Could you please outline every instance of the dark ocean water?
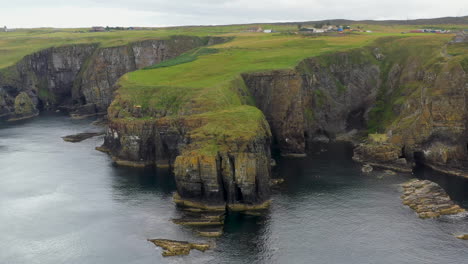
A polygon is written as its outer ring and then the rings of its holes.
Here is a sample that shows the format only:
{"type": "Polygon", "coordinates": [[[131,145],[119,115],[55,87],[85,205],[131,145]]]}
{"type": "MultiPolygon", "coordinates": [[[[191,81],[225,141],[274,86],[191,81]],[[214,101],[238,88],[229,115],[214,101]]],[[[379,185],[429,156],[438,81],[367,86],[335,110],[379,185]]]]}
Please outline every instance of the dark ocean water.
{"type": "MultiPolygon", "coordinates": [[[[273,191],[273,205],[265,216],[260,217],[235,214],[227,216],[224,237],[209,240],[216,244],[216,248],[204,253],[193,251],[189,256],[168,258],[162,258],[160,249],[145,240],[149,238],[163,238],[196,241],[208,240],[196,236],[190,229],[172,224],[170,220],[182,215],[170,200],[176,185],[168,170],[118,168],[114,166],[107,155],[93,150],[103,142],[99,136],[79,143],[66,143],[60,136],[102,129],[90,124],[90,120],[74,120],[58,114],[47,114],[31,120],[0,125],[0,263],[81,263],[289,263],[413,263],[468,263],[468,241],[457,240],[452,234],[468,233],[468,217],[459,216],[428,220],[420,220],[413,211],[401,204],[398,184],[410,179],[409,175],[384,176],[380,173],[362,175],[360,167],[351,160],[351,151],[348,145],[334,145],[327,151],[301,159],[281,159],[274,176],[285,178],[285,183],[273,191]]],[[[468,188],[466,180],[441,175],[426,169],[417,171],[418,177],[435,179],[448,190],[451,196],[466,207],[468,188]]]]}

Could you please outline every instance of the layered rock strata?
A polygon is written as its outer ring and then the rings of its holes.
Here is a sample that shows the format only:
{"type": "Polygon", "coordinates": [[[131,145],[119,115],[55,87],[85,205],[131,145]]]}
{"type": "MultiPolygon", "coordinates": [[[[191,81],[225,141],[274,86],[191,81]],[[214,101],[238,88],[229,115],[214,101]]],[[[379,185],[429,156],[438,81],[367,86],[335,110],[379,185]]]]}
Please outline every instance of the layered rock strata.
{"type": "Polygon", "coordinates": [[[24,57],[20,62],[13,66],[0,70],[0,116],[14,119],[30,117],[37,113],[41,109],[54,109],[61,107],[74,112],[78,115],[91,115],[106,111],[113,98],[114,86],[119,77],[128,72],[152,65],[175,57],[194,48],[224,40],[224,39],[177,36],[166,39],[147,40],[130,43],[126,45],[114,47],[101,47],[97,44],[81,44],[49,48],[24,57]],[[16,100],[24,100],[24,95],[28,96],[32,103],[32,110],[25,112],[14,105],[16,100]]]}
{"type": "Polygon", "coordinates": [[[444,215],[451,215],[466,212],[463,208],[453,202],[443,189],[436,183],[426,180],[416,180],[416,179],[401,185],[403,189],[403,194],[401,197],[403,201],[403,204],[408,206],[418,214],[420,218],[435,218],[444,215]]]}
{"type": "Polygon", "coordinates": [[[283,155],[290,155],[305,154],[309,144],[318,141],[320,137],[333,138],[338,134],[346,133],[354,129],[364,129],[366,115],[375,102],[380,81],[380,69],[375,63],[375,59],[368,55],[364,49],[347,52],[342,52],[304,60],[293,70],[285,70],[247,74],[243,75],[245,82],[255,100],[256,104],[264,113],[271,127],[275,142],[283,155]]]}
{"type": "Polygon", "coordinates": [[[227,207],[233,210],[253,209],[258,207],[263,208],[269,205],[270,164],[271,156],[270,152],[271,136],[268,124],[259,112],[258,120],[253,120],[253,126],[249,128],[250,132],[241,136],[229,137],[217,132],[211,135],[204,132],[207,126],[216,125],[210,122],[203,114],[174,118],[165,117],[152,120],[132,120],[117,118],[118,113],[113,112],[111,107],[109,114],[110,122],[104,144],[102,148],[110,153],[118,164],[136,166],[169,166],[173,168],[177,185],[177,192],[173,200],[182,206],[193,207],[217,211],[224,211],[227,207]]]}
{"type": "Polygon", "coordinates": [[[271,127],[275,142],[283,155],[294,155],[303,154],[318,142],[325,142],[329,139],[342,138],[359,142],[354,155],[356,161],[366,162],[375,166],[407,172],[417,163],[422,163],[442,172],[468,177],[467,109],[466,92],[468,88],[468,62],[467,53],[459,51],[468,48],[465,42],[448,44],[446,39],[426,41],[425,38],[388,38],[380,40],[366,48],[325,55],[304,60],[295,69],[244,74],[243,77],[257,105],[264,113],[271,127]],[[385,136],[385,141],[361,140],[359,131],[366,132],[378,132],[385,136]],[[351,137],[343,135],[355,135],[351,137]]]}

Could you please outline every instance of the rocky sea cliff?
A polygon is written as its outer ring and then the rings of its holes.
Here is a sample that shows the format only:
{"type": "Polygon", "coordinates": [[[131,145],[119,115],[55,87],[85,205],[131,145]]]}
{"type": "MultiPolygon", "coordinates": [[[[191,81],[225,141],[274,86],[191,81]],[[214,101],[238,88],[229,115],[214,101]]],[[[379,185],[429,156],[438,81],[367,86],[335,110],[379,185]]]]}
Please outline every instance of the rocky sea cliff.
{"type": "Polygon", "coordinates": [[[195,98],[187,103],[183,109],[174,110],[178,102],[168,98],[157,98],[162,102],[159,108],[148,108],[141,102],[122,93],[119,81],[124,74],[174,58],[197,47],[223,42],[228,39],[178,36],[160,40],[146,40],[122,46],[104,48],[91,44],[50,48],[27,56],[15,65],[0,71],[0,115],[13,120],[32,117],[43,109],[65,109],[77,117],[107,112],[109,124],[104,143],[99,149],[108,152],[117,164],[132,166],[168,166],[173,169],[177,186],[176,202],[183,205],[216,210],[247,210],[267,207],[269,203],[272,146],[285,156],[304,156],[314,145],[335,140],[346,140],[355,142],[355,160],[395,170],[410,171],[415,163],[422,163],[439,170],[457,175],[467,176],[468,154],[466,133],[468,70],[466,54],[467,42],[448,43],[443,39],[408,38],[392,37],[380,39],[363,48],[327,54],[305,59],[292,69],[244,73],[231,82],[229,89],[240,105],[226,110],[199,104],[195,98]],[[224,121],[229,119],[234,125],[230,125],[224,121]]]}

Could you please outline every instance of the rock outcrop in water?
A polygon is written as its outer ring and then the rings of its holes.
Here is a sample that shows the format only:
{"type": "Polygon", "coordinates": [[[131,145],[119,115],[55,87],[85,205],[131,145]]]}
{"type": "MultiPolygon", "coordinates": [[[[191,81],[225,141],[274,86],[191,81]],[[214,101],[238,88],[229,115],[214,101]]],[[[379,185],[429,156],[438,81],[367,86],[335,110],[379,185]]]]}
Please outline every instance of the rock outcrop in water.
{"type": "Polygon", "coordinates": [[[413,180],[401,185],[403,189],[403,194],[401,197],[403,201],[403,204],[408,206],[412,209],[416,211],[420,218],[435,218],[444,215],[451,215],[465,212],[465,209],[454,203],[442,188],[436,183],[426,180],[413,180]]]}
{"type": "Polygon", "coordinates": [[[166,257],[167,256],[188,255],[192,249],[195,249],[203,252],[207,250],[211,247],[209,244],[205,243],[191,243],[184,241],[180,241],[164,239],[148,239],[148,241],[153,243],[155,245],[164,249],[163,253],[162,251],[162,256],[166,257]]]}
{"type": "Polygon", "coordinates": [[[97,113],[106,111],[113,98],[114,84],[123,74],[176,57],[185,52],[197,47],[219,41],[215,39],[193,37],[177,36],[166,39],[139,41],[116,47],[100,47],[96,44],[71,45],[46,49],[24,57],[20,62],[13,66],[0,70],[0,117],[23,118],[28,117],[42,109],[55,109],[59,107],[65,107],[78,115],[93,115],[97,113]],[[34,111],[22,112],[16,108],[15,101],[24,100],[25,93],[30,98],[34,111]]]}
{"type": "Polygon", "coordinates": [[[87,139],[97,136],[103,135],[105,133],[101,132],[85,132],[83,133],[77,133],[79,134],[70,135],[62,137],[64,141],[73,143],[80,142],[87,139]]]}
{"type": "Polygon", "coordinates": [[[248,127],[253,131],[248,134],[244,134],[240,137],[222,138],[222,142],[217,143],[218,134],[209,135],[198,132],[209,124],[206,119],[198,115],[187,117],[181,117],[177,119],[164,117],[152,120],[136,120],[118,119],[119,112],[114,112],[112,106],[109,111],[110,122],[103,148],[110,153],[117,164],[136,166],[145,166],[152,165],[173,167],[177,186],[177,194],[174,198],[174,202],[181,205],[213,210],[225,210],[226,206],[233,210],[263,208],[269,204],[270,164],[271,156],[270,152],[271,136],[269,126],[260,113],[259,120],[255,123],[256,127],[248,127]],[[214,152],[210,147],[216,148],[214,152]]]}

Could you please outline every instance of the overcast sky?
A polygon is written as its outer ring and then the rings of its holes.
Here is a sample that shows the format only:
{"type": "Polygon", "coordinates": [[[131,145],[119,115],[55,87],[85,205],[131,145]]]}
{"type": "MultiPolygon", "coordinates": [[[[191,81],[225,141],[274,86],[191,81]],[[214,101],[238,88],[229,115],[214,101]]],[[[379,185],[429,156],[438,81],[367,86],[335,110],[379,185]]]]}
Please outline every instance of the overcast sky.
{"type": "Polygon", "coordinates": [[[447,16],[461,16],[468,15],[468,0],[337,0],[0,0],[0,25],[6,25],[11,28],[18,27],[87,27],[95,25],[108,26],[163,26],[233,24],[264,22],[307,21],[341,18],[358,20],[363,19],[404,19],[429,18],[447,16]]]}

